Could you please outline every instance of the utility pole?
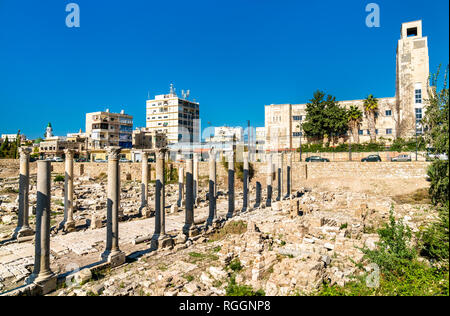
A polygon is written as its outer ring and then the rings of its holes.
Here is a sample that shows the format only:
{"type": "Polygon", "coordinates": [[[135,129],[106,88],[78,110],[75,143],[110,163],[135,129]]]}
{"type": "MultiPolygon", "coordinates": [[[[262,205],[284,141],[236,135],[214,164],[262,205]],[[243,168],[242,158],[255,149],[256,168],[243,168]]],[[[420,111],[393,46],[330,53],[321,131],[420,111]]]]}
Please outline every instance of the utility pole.
{"type": "Polygon", "coordinates": [[[415,160],[418,161],[418,136],[417,138],[418,134],[417,126],[418,122],[416,120],[415,131],[416,147],[416,155],[415,160]]]}
{"type": "Polygon", "coordinates": [[[352,161],[352,142],[350,137],[349,140],[349,161],[352,161]]]}

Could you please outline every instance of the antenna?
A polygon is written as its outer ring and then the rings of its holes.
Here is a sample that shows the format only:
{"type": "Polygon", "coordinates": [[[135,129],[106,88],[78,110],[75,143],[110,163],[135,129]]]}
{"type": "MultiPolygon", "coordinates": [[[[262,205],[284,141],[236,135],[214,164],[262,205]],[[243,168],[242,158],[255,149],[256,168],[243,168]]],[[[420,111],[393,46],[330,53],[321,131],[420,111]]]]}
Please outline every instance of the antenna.
{"type": "Polygon", "coordinates": [[[174,94],[175,92],[174,86],[172,82],[170,85],[170,94],[174,94]]]}
{"type": "Polygon", "coordinates": [[[188,99],[190,95],[190,90],[188,89],[186,93],[186,99],[188,99]]]}

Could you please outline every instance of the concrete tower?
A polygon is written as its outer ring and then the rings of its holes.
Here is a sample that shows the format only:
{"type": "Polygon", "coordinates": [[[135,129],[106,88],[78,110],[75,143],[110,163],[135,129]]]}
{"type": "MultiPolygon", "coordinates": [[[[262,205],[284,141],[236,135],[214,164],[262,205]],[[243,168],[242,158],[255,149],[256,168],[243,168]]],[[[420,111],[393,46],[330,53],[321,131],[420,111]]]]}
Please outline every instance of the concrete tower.
{"type": "Polygon", "coordinates": [[[425,101],[428,97],[429,61],[427,37],[422,37],[422,20],[402,24],[401,31],[401,38],[398,42],[397,55],[397,74],[396,87],[397,109],[397,137],[401,137],[408,138],[414,136],[416,132],[420,135],[423,131],[420,121],[425,113],[424,106],[425,101]]]}

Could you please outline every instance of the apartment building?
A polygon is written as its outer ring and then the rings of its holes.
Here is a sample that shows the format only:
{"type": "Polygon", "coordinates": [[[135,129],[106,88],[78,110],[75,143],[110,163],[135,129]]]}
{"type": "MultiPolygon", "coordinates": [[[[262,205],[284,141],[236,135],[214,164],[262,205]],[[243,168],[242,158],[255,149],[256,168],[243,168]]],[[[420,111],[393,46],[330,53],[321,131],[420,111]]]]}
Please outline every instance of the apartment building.
{"type": "Polygon", "coordinates": [[[154,131],[166,134],[168,143],[172,144],[180,142],[199,142],[199,130],[200,126],[199,119],[199,103],[189,100],[189,91],[186,93],[182,92],[182,98],[177,95],[171,83],[169,94],[156,95],[154,99],[150,99],[146,101],[146,129],[149,131],[154,131]]]}
{"type": "Polygon", "coordinates": [[[108,146],[119,146],[123,148],[132,148],[133,117],[127,114],[125,114],[123,110],[119,113],[111,113],[108,109],[104,112],[95,112],[86,114],[86,135],[88,138],[88,149],[91,150],[102,149],[108,146]]]}
{"type": "MultiPolygon", "coordinates": [[[[429,59],[427,37],[422,37],[422,21],[412,21],[401,25],[401,37],[398,43],[396,61],[396,97],[378,98],[378,110],[376,114],[376,130],[377,138],[382,138],[386,140],[392,140],[398,137],[410,138],[423,133],[422,118],[425,113],[425,101],[428,97],[429,59]]],[[[306,118],[306,104],[273,104],[265,106],[266,150],[270,151],[289,150],[295,149],[308,141],[303,132],[302,125],[306,118]]],[[[359,129],[359,142],[369,142],[370,136],[367,117],[363,114],[363,120],[359,129]]],[[[356,106],[364,113],[364,99],[338,102],[342,106],[348,108],[352,105],[356,106]]],[[[355,142],[350,135],[344,135],[343,140],[355,142]]],[[[368,87],[368,94],[370,94],[370,87],[368,87]]]]}

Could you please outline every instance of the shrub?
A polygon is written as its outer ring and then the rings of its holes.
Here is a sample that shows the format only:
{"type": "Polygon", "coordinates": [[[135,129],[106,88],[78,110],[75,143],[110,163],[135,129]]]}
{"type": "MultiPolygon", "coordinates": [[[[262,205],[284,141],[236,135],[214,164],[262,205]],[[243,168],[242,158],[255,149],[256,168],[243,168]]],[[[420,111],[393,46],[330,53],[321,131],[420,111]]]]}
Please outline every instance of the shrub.
{"type": "Polygon", "coordinates": [[[439,220],[431,225],[422,233],[420,237],[421,241],[421,255],[435,261],[449,260],[449,204],[447,201],[446,205],[439,208],[439,220]]]}
{"type": "Polygon", "coordinates": [[[61,182],[65,181],[65,177],[62,175],[56,175],[54,179],[54,182],[61,182]]]}
{"type": "Polygon", "coordinates": [[[431,183],[429,191],[433,203],[435,204],[448,202],[449,188],[449,165],[448,161],[439,160],[433,162],[428,169],[428,176],[430,177],[431,183]]]}
{"type": "Polygon", "coordinates": [[[228,266],[232,271],[237,272],[241,271],[242,269],[243,268],[239,259],[235,259],[233,260],[232,260],[228,266]]]}
{"type": "Polygon", "coordinates": [[[239,285],[236,283],[235,276],[232,276],[228,285],[226,289],[226,296],[265,296],[265,294],[263,290],[254,291],[252,287],[245,285],[239,285]]]}
{"type": "Polygon", "coordinates": [[[384,225],[384,227],[378,230],[378,233],[380,240],[377,244],[377,249],[373,250],[366,248],[361,249],[365,255],[364,257],[370,261],[378,265],[382,270],[391,271],[401,268],[416,258],[416,251],[410,246],[412,235],[411,230],[403,224],[402,220],[396,221],[393,212],[393,205],[390,211],[389,223],[384,225]]]}

